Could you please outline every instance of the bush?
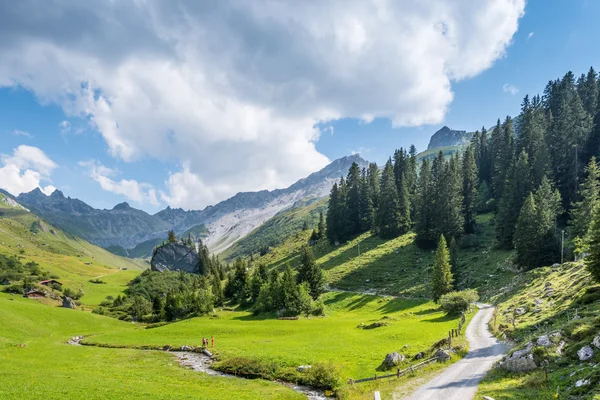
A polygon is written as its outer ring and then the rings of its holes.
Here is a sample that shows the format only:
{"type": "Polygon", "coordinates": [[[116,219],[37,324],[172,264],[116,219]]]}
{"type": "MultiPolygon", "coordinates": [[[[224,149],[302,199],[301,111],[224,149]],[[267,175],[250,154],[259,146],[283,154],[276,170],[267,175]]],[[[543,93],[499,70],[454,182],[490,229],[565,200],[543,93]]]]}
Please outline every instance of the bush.
{"type": "Polygon", "coordinates": [[[91,283],[96,284],[106,284],[106,282],[99,279],[93,279],[88,281],[91,283]]]}
{"type": "Polygon", "coordinates": [[[81,290],[77,291],[77,292],[70,288],[64,288],[63,290],[63,294],[68,297],[74,300],[78,300],[83,296],[83,292],[81,290]]]}
{"type": "Polygon", "coordinates": [[[322,389],[334,389],[339,386],[340,382],[339,373],[338,369],[331,363],[316,363],[310,368],[306,382],[308,384],[311,386],[322,389]]]}
{"type": "Polygon", "coordinates": [[[479,297],[476,291],[472,289],[467,289],[469,290],[451,292],[446,294],[441,297],[440,302],[441,308],[448,314],[458,314],[462,312],[467,311],[471,305],[473,303],[479,299],[479,297]]]}

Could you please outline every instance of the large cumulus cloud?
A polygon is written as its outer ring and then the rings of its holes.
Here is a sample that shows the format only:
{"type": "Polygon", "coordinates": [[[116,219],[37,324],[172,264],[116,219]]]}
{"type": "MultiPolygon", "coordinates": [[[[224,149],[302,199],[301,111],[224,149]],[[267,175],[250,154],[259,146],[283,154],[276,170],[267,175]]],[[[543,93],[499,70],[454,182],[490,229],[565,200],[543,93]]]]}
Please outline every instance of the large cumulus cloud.
{"type": "Polygon", "coordinates": [[[443,0],[279,1],[227,1],[209,2],[178,0],[169,2],[148,0],[85,2],[71,0],[0,2],[0,85],[20,85],[33,91],[41,101],[59,103],[68,115],[85,118],[104,136],[109,153],[130,163],[143,156],[178,162],[180,170],[172,172],[165,182],[166,192],[160,197],[173,206],[199,208],[240,191],[284,186],[326,164],[329,160],[314,149],[319,133],[316,124],[345,117],[360,118],[368,122],[376,117],[390,118],[397,127],[441,122],[452,100],[451,82],[473,76],[490,67],[506,50],[524,12],[524,0],[443,0]]]}

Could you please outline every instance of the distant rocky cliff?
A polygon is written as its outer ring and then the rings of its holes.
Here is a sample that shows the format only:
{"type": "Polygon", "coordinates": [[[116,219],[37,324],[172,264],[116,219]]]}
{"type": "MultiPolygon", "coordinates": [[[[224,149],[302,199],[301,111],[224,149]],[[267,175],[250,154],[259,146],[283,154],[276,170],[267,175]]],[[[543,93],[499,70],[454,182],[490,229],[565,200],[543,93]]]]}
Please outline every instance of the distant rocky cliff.
{"type": "Polygon", "coordinates": [[[195,247],[191,247],[185,244],[179,243],[168,243],[155,249],[151,261],[151,270],[162,272],[167,271],[184,271],[190,273],[199,273],[199,263],[200,259],[195,247]]]}
{"type": "Polygon", "coordinates": [[[474,133],[461,130],[453,130],[446,126],[444,126],[436,132],[434,134],[431,138],[427,149],[429,150],[443,147],[460,145],[468,143],[472,137],[474,133]]]}

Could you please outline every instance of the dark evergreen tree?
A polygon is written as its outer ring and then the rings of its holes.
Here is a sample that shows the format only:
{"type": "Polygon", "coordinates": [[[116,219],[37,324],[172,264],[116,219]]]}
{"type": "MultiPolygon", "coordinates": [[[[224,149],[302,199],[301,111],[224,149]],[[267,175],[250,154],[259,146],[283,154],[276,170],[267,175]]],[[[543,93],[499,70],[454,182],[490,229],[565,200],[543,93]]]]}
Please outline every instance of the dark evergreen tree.
{"type": "Polygon", "coordinates": [[[317,239],[322,239],[324,236],[325,238],[325,224],[323,212],[321,211],[319,214],[319,220],[317,228],[317,239]]]}
{"type": "Polygon", "coordinates": [[[478,180],[481,182],[485,182],[490,187],[492,180],[492,162],[488,145],[488,140],[487,131],[484,126],[480,133],[476,132],[473,138],[473,142],[476,162],[478,174],[478,180]]]}
{"type": "Polygon", "coordinates": [[[426,246],[430,243],[433,233],[435,221],[433,219],[434,215],[433,208],[434,210],[433,197],[433,189],[430,164],[428,159],[423,159],[421,166],[419,176],[417,192],[415,228],[417,236],[417,241],[421,246],[426,246]]]}
{"type": "Polygon", "coordinates": [[[524,150],[528,155],[532,181],[535,186],[539,185],[543,177],[546,176],[549,170],[549,157],[548,150],[545,139],[546,124],[544,111],[539,96],[534,96],[530,103],[528,95],[523,101],[521,110],[519,136],[516,142],[516,154],[520,154],[524,150]]]}
{"type": "Polygon", "coordinates": [[[462,166],[462,177],[463,181],[462,188],[464,223],[464,231],[467,233],[474,233],[476,221],[475,220],[477,205],[477,189],[478,185],[477,178],[477,168],[475,158],[474,146],[470,144],[463,155],[462,166]]]}
{"type": "Polygon", "coordinates": [[[379,198],[379,205],[376,216],[378,231],[383,238],[392,238],[398,235],[401,230],[401,219],[400,208],[392,163],[391,159],[387,161],[382,174],[379,198]]]}
{"type": "Polygon", "coordinates": [[[456,241],[454,237],[452,237],[449,247],[450,262],[451,268],[451,272],[455,283],[459,281],[460,273],[460,268],[458,250],[458,246],[456,241]]]}
{"type": "Polygon", "coordinates": [[[175,234],[173,230],[170,230],[168,233],[168,243],[173,243],[177,242],[177,239],[175,234]]]}
{"type": "Polygon", "coordinates": [[[368,167],[367,176],[374,209],[376,210],[378,207],[378,200],[380,188],[380,177],[379,170],[376,163],[370,163],[368,167]]]}
{"type": "Polygon", "coordinates": [[[518,157],[515,163],[510,167],[510,173],[505,186],[505,189],[499,203],[496,218],[496,236],[498,241],[499,247],[506,249],[513,249],[513,237],[518,217],[518,213],[514,210],[520,210],[528,193],[532,191],[533,187],[531,179],[527,153],[524,150],[518,157]]]}
{"type": "Polygon", "coordinates": [[[361,231],[361,208],[360,204],[361,188],[361,173],[357,163],[353,162],[349,170],[346,181],[347,187],[346,216],[345,216],[347,223],[347,231],[346,233],[347,237],[355,235],[361,231]]]}
{"type": "Polygon", "coordinates": [[[581,239],[585,237],[589,228],[592,217],[592,212],[600,197],[600,170],[595,157],[592,157],[585,169],[586,176],[585,180],[580,187],[579,195],[580,201],[574,203],[570,214],[571,218],[569,222],[570,228],[570,237],[581,239]]]}
{"type": "Polygon", "coordinates": [[[538,251],[537,247],[540,239],[539,225],[537,219],[538,215],[538,211],[533,194],[531,192],[526,199],[521,209],[519,214],[514,237],[514,243],[516,250],[516,263],[529,269],[537,265],[538,251]]]}
{"type": "Polygon", "coordinates": [[[499,119],[492,135],[492,178],[494,197],[499,200],[502,197],[505,185],[509,172],[511,163],[513,159],[513,150],[514,130],[511,117],[507,117],[501,126],[499,119]]]}
{"type": "Polygon", "coordinates": [[[330,195],[328,202],[328,211],[326,221],[326,235],[329,241],[333,244],[340,240],[340,234],[339,221],[337,220],[339,213],[339,201],[340,203],[338,184],[334,183],[331,190],[330,195]]]}
{"type": "Polygon", "coordinates": [[[442,234],[439,239],[434,262],[432,274],[432,293],[434,302],[439,302],[439,300],[443,295],[452,291],[453,289],[453,278],[451,270],[449,250],[448,249],[446,241],[442,234]]]}
{"type": "Polygon", "coordinates": [[[416,205],[417,182],[417,150],[415,146],[411,144],[409,151],[409,155],[407,163],[406,174],[406,183],[408,191],[408,195],[410,200],[410,210],[411,222],[414,223],[414,216],[416,215],[416,211],[417,203],[416,205]]]}
{"type": "Polygon", "coordinates": [[[307,283],[310,296],[315,300],[324,292],[325,278],[323,271],[316,263],[311,249],[307,246],[302,246],[300,254],[300,266],[298,267],[297,280],[298,284],[307,283]]]}
{"type": "Polygon", "coordinates": [[[371,187],[370,187],[366,169],[363,168],[361,175],[361,182],[360,205],[360,231],[363,232],[370,230],[373,226],[375,218],[375,211],[373,203],[373,196],[371,192],[371,187]]]}
{"type": "Polygon", "coordinates": [[[463,201],[462,192],[463,184],[460,171],[458,153],[450,158],[445,164],[442,157],[443,170],[441,179],[437,182],[436,189],[437,193],[434,196],[437,216],[435,220],[436,236],[443,235],[449,237],[459,237],[464,231],[465,224],[463,210],[462,212],[463,201]]]}
{"type": "Polygon", "coordinates": [[[597,205],[594,209],[593,213],[593,217],[587,239],[588,250],[588,254],[585,260],[586,267],[596,282],[600,283],[600,206],[597,205]]]}

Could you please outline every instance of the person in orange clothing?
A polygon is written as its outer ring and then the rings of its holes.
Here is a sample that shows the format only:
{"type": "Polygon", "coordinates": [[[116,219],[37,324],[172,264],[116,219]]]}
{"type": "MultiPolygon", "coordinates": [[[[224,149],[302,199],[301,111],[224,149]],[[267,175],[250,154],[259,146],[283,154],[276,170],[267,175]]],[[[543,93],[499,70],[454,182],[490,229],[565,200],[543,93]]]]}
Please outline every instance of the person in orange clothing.
{"type": "Polygon", "coordinates": [[[213,349],[215,344],[215,339],[213,335],[211,338],[211,342],[213,349]]]}

